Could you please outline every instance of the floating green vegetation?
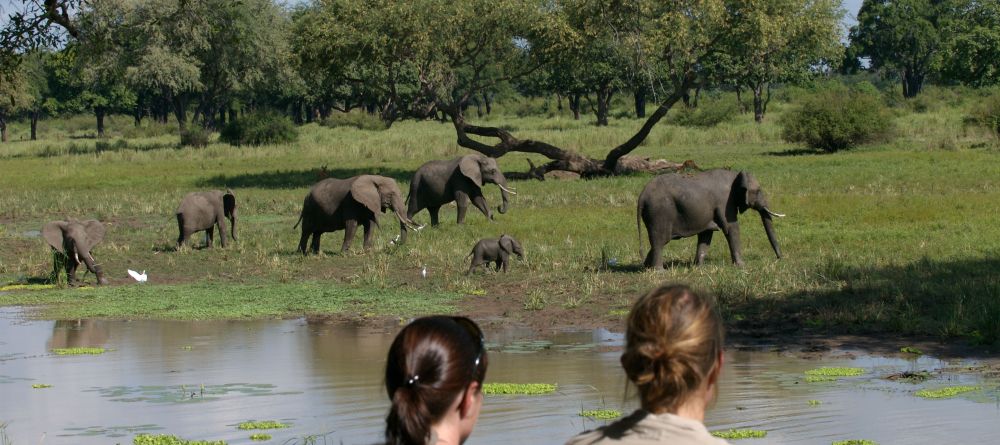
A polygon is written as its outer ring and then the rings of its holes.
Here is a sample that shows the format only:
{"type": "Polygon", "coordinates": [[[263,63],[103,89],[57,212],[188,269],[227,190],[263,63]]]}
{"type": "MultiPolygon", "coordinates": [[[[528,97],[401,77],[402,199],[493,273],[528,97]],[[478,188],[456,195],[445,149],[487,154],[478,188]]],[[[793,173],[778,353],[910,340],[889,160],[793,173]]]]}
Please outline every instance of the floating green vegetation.
{"type": "Polygon", "coordinates": [[[978,386],[970,386],[967,385],[963,386],[954,386],[935,389],[928,389],[920,390],[915,393],[916,396],[924,398],[935,399],[948,398],[953,397],[959,394],[980,390],[982,388],[978,386]]]}
{"type": "Polygon", "coordinates": [[[485,383],[482,388],[483,393],[487,395],[539,395],[552,393],[557,389],[557,384],[535,383],[526,384],[506,383],[485,383]]]}
{"type": "Polygon", "coordinates": [[[264,433],[255,433],[250,435],[250,439],[256,441],[266,441],[271,439],[272,437],[271,435],[264,433]]]}
{"type": "Polygon", "coordinates": [[[102,354],[107,351],[103,348],[95,347],[75,347],[73,348],[56,348],[51,351],[57,355],[95,355],[102,354]]]}
{"type": "Polygon", "coordinates": [[[256,430],[275,429],[288,428],[289,425],[274,420],[258,421],[251,420],[251,421],[244,422],[239,424],[238,428],[242,430],[256,430]]]}
{"type": "Polygon", "coordinates": [[[820,376],[810,375],[805,377],[805,381],[808,383],[813,383],[826,382],[837,381],[839,377],[829,376],[820,376]]]}
{"type": "Polygon", "coordinates": [[[32,388],[37,389],[51,388],[53,386],[50,384],[31,384],[32,388]]]}
{"type": "Polygon", "coordinates": [[[613,420],[621,417],[621,413],[619,410],[611,409],[598,409],[596,410],[584,410],[579,413],[579,416],[592,418],[599,420],[613,420]]]}
{"type": "Polygon", "coordinates": [[[805,374],[811,376],[843,377],[854,376],[859,376],[865,373],[864,369],[853,367],[824,367],[805,371],[805,374]]]}
{"type": "Polygon", "coordinates": [[[55,285],[51,284],[10,284],[8,285],[0,286],[0,291],[28,290],[37,290],[52,289],[56,287],[55,285]]]}
{"type": "Polygon", "coordinates": [[[865,439],[851,439],[847,440],[836,441],[832,442],[832,445],[878,445],[877,442],[865,439]]]}
{"type": "Polygon", "coordinates": [[[720,438],[729,440],[748,439],[762,438],[766,436],[767,432],[762,430],[744,429],[732,429],[724,431],[717,431],[711,432],[711,435],[720,438]]]}
{"type": "Polygon", "coordinates": [[[198,403],[226,398],[234,396],[264,396],[298,394],[298,392],[278,392],[275,385],[271,384],[239,383],[227,383],[229,384],[211,385],[188,384],[165,386],[125,386],[97,387],[85,390],[85,392],[98,392],[101,396],[116,402],[178,403],[198,403]]]}
{"type": "Polygon", "coordinates": [[[141,434],[134,437],[133,441],[133,445],[227,445],[225,441],[192,441],[181,439],[173,435],[159,435],[141,434]]]}
{"type": "Polygon", "coordinates": [[[818,400],[809,400],[808,403],[811,406],[819,406],[822,402],[818,400]]]}
{"type": "Polygon", "coordinates": [[[913,347],[907,346],[900,348],[900,352],[902,353],[906,353],[918,355],[922,355],[923,353],[921,350],[913,347]]]}

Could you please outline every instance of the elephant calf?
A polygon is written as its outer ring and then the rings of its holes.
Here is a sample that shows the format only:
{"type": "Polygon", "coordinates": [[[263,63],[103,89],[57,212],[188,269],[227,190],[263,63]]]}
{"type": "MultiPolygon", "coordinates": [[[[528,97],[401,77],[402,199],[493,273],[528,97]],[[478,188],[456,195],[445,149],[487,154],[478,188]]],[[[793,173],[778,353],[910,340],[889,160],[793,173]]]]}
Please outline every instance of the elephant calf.
{"type": "Polygon", "coordinates": [[[485,269],[488,269],[488,263],[495,262],[497,271],[502,269],[505,274],[508,270],[508,266],[511,253],[515,254],[523,260],[524,256],[524,251],[520,244],[512,237],[503,233],[499,238],[482,239],[477,242],[466,258],[473,257],[468,273],[473,272],[476,267],[481,266],[485,269]]]}
{"type": "Polygon", "coordinates": [[[88,270],[97,276],[97,284],[108,284],[101,267],[96,262],[92,254],[92,248],[104,238],[105,228],[103,224],[96,220],[79,221],[74,219],[63,221],[53,221],[43,225],[42,234],[50,247],[64,256],[65,267],[69,284],[74,284],[76,280],[76,269],[81,262],[85,264],[88,270]]]}
{"type": "Polygon", "coordinates": [[[227,189],[225,192],[217,190],[202,192],[193,192],[186,195],[182,200],[175,213],[178,224],[179,234],[176,247],[180,248],[193,233],[205,230],[207,234],[207,247],[212,247],[214,228],[217,224],[219,230],[221,246],[226,247],[226,234],[225,217],[230,220],[230,235],[233,241],[236,241],[236,200],[232,191],[227,189]]]}

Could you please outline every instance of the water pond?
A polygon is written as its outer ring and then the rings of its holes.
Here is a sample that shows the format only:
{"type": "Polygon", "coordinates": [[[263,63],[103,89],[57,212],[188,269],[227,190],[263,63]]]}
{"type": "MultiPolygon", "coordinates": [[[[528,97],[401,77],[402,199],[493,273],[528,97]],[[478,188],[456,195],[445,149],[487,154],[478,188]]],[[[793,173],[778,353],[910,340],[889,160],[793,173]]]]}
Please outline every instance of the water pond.
{"type": "MultiPolygon", "coordinates": [[[[387,404],[381,380],[384,355],[398,326],[378,328],[294,320],[239,322],[92,321],[27,321],[17,309],[0,309],[0,423],[8,423],[5,432],[12,444],[129,444],[138,433],[173,434],[185,439],[225,440],[229,443],[376,443],[380,436],[387,404]],[[288,428],[244,431],[237,425],[252,420],[274,420],[288,428]],[[251,442],[252,432],[271,435],[269,442],[251,442]]],[[[1000,434],[1000,392],[996,378],[967,370],[980,364],[973,360],[942,360],[916,355],[910,358],[872,356],[856,351],[838,351],[819,361],[763,350],[728,351],[719,400],[705,420],[711,430],[750,429],[766,431],[764,438],[733,441],[737,443],[827,444],[844,439],[868,439],[883,444],[996,443],[1000,434]],[[806,375],[806,371],[822,367],[861,367],[860,375],[840,377],[806,375]],[[917,397],[917,390],[964,386],[976,389],[945,398],[917,397]],[[917,378],[886,379],[906,372],[917,378]]],[[[625,380],[618,363],[621,335],[602,330],[554,333],[544,337],[514,329],[486,330],[491,359],[486,382],[557,384],[555,393],[532,396],[489,396],[470,444],[553,444],[606,421],[579,416],[585,410],[616,410],[628,414],[636,404],[625,396],[625,380]]]]}

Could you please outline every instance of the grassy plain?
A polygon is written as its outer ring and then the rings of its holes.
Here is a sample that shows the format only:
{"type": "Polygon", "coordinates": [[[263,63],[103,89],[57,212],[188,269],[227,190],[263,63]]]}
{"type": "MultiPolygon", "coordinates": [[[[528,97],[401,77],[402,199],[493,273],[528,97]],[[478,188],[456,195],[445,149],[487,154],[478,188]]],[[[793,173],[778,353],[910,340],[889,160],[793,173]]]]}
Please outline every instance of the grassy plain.
{"type": "MultiPolygon", "coordinates": [[[[36,233],[46,221],[68,217],[97,218],[109,224],[107,237],[94,253],[115,285],[105,288],[0,292],[0,305],[42,305],[40,316],[191,319],[280,317],[304,315],[403,316],[434,312],[464,312],[478,317],[539,326],[606,326],[618,329],[630,303],[642,292],[662,282],[684,282],[718,295],[729,328],[749,334],[840,333],[890,333],[960,337],[987,344],[1000,340],[1000,155],[995,138],[961,123],[974,99],[938,103],[918,113],[901,106],[895,110],[896,137],[890,141],[833,154],[818,154],[781,142],[778,121],[793,105],[773,103],[765,122],[758,126],[747,113],[707,130],[660,124],[635,154],[678,161],[693,160],[701,167],[749,170],[761,181],[776,211],[789,215],[774,224],[785,258],[776,261],[758,219],[749,213],[742,218],[745,268],[732,267],[724,238],[717,235],[705,267],[693,267],[695,239],[672,241],[665,250],[665,273],[640,271],[634,202],[650,175],[640,175],[581,181],[516,181],[511,210],[492,223],[471,212],[465,226],[456,226],[453,206],[442,209],[442,226],[421,231],[402,247],[389,245],[399,226],[386,214],[373,252],[360,253],[360,234],[350,254],[338,254],[343,232],[324,235],[322,255],[303,258],[295,252],[300,234],[293,228],[305,194],[323,166],[334,178],[374,172],[395,178],[405,191],[411,174],[422,162],[469,153],[456,145],[452,126],[435,122],[402,121],[383,131],[304,125],[297,144],[238,148],[216,143],[204,149],[178,148],[170,126],[135,129],[127,116],[108,120],[109,139],[95,141],[90,117],[41,123],[39,142],[24,141],[26,126],[13,124],[12,142],[0,147],[0,285],[44,279],[53,267],[49,249],[36,233]],[[173,213],[181,197],[189,191],[226,187],[234,189],[239,203],[238,243],[227,249],[172,249],[178,233],[173,213]],[[513,265],[510,274],[466,274],[463,259],[477,239],[509,232],[525,245],[527,260],[513,265]],[[124,274],[127,268],[148,271],[149,284],[136,285],[124,274]],[[601,268],[601,258],[617,259],[617,267],[601,268]],[[424,264],[429,277],[419,277],[424,264]]],[[[471,120],[504,126],[520,137],[538,139],[598,157],[627,138],[642,121],[620,117],[603,129],[554,111],[524,118],[515,113],[529,104],[508,104],[489,117],[471,120]]],[[[499,159],[503,171],[526,171],[528,156],[538,164],[542,157],[513,154],[499,159]]],[[[486,195],[492,206],[499,204],[499,191],[489,186],[486,195]]],[[[423,212],[414,218],[424,224],[430,218],[423,212]]]]}

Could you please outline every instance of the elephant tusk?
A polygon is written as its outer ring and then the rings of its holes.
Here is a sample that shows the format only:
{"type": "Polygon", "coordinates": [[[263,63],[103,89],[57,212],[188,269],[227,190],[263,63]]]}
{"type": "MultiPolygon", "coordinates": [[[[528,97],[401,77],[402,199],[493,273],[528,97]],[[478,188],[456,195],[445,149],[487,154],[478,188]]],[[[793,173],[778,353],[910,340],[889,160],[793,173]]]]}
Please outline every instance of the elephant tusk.
{"type": "Polygon", "coordinates": [[[78,253],[74,252],[74,258],[76,263],[79,264],[80,262],[79,256],[78,253]]]}
{"type": "Polygon", "coordinates": [[[497,184],[500,189],[512,195],[516,195],[517,194],[516,192],[505,187],[503,185],[497,184]]]}
{"type": "Polygon", "coordinates": [[[776,217],[784,217],[787,215],[774,212],[769,209],[765,207],[764,210],[770,215],[776,217]]]}

